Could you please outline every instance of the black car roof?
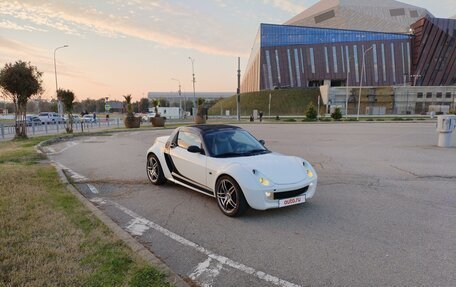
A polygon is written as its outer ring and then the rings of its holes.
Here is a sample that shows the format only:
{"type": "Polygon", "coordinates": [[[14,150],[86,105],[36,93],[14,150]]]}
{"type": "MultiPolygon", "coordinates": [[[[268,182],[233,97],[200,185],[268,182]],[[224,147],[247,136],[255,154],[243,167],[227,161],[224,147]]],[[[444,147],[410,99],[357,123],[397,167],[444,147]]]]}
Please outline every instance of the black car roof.
{"type": "Polygon", "coordinates": [[[241,129],[241,128],[236,126],[223,124],[201,124],[197,125],[191,125],[184,128],[187,128],[194,129],[198,131],[202,134],[203,134],[214,131],[223,130],[241,129]]]}

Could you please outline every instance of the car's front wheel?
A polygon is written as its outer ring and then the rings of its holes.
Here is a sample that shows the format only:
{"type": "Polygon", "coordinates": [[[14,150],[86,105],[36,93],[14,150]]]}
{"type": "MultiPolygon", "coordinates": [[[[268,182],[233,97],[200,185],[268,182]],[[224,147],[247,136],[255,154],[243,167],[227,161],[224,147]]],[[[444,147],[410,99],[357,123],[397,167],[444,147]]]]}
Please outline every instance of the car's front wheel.
{"type": "Polygon", "coordinates": [[[147,159],[146,170],[147,175],[152,184],[159,185],[164,184],[166,181],[161,165],[156,155],[154,154],[150,154],[147,159]]]}
{"type": "Polygon", "coordinates": [[[218,180],[216,186],[216,197],[218,205],[222,212],[226,215],[232,217],[236,217],[241,215],[247,209],[248,205],[243,193],[240,187],[236,181],[232,178],[228,176],[221,176],[218,180]]]}

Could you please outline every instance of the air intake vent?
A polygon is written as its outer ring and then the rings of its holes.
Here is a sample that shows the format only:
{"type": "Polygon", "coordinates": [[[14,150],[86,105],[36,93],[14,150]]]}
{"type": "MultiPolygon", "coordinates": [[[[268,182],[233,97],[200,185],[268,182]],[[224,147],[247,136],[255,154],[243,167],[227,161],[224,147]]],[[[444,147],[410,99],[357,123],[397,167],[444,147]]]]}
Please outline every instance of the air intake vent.
{"type": "Polygon", "coordinates": [[[390,9],[390,15],[394,17],[395,16],[401,16],[405,15],[405,11],[404,8],[398,8],[396,9],[390,9]]]}
{"type": "Polygon", "coordinates": [[[329,11],[314,17],[315,23],[317,24],[332,18],[335,17],[335,13],[334,10],[331,10],[329,11]]]}

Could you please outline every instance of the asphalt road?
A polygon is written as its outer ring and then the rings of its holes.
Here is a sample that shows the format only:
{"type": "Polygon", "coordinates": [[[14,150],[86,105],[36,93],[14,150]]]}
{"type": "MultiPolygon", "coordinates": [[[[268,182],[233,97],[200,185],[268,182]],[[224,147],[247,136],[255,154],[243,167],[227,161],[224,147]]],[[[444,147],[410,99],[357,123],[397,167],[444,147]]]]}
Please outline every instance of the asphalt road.
{"type": "Polygon", "coordinates": [[[172,184],[157,187],[148,183],[145,173],[145,152],[157,136],[170,134],[171,130],[130,132],[98,137],[79,138],[72,142],[63,142],[50,147],[51,158],[67,169],[80,190],[115,221],[150,249],[175,271],[203,286],[456,286],[456,148],[438,148],[435,124],[421,123],[342,123],[338,124],[255,124],[242,126],[258,138],[266,140],[266,146],[273,151],[304,157],[316,167],[319,179],[316,196],[305,204],[276,210],[260,211],[250,210],[241,218],[228,218],[220,212],[214,199],[172,184]]]}

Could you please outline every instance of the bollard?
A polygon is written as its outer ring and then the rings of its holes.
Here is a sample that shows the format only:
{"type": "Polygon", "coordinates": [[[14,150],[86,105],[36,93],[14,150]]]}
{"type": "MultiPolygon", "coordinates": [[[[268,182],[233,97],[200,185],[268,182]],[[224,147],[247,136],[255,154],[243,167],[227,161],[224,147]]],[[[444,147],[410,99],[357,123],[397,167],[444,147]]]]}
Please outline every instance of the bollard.
{"type": "Polygon", "coordinates": [[[48,134],[48,123],[46,120],[45,125],[45,134],[48,134]]]}
{"type": "Polygon", "coordinates": [[[2,137],[4,140],[5,137],[4,124],[0,124],[0,128],[2,137]]]}
{"type": "Polygon", "coordinates": [[[439,132],[438,145],[440,147],[444,147],[446,148],[451,147],[452,137],[452,133],[453,131],[456,127],[456,115],[441,115],[437,116],[437,131],[439,132]]]}

